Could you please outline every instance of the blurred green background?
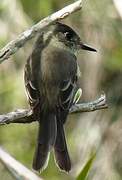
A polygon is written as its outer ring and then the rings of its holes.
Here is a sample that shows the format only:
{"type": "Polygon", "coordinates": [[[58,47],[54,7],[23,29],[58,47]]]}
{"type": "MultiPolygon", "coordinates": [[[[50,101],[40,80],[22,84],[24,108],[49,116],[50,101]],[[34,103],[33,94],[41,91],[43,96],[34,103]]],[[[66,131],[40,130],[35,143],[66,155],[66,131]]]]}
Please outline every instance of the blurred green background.
{"type": "MultiPolygon", "coordinates": [[[[41,175],[45,180],[58,180],[62,179],[67,180],[74,180],[93,150],[97,149],[97,155],[88,177],[91,180],[114,180],[122,179],[122,114],[122,19],[115,5],[115,1],[110,0],[106,1],[89,0],[84,2],[82,10],[73,14],[63,21],[65,23],[71,26],[80,34],[82,41],[91,45],[97,49],[97,53],[91,53],[82,51],[79,55],[78,60],[82,74],[79,84],[83,90],[81,101],[82,102],[93,100],[100,95],[102,91],[106,92],[109,109],[86,113],[69,115],[69,117],[65,127],[67,137],[67,141],[72,162],[72,171],[68,174],[59,171],[54,162],[53,155],[52,153],[51,156],[48,167],[41,175]]],[[[17,37],[17,35],[33,25],[43,18],[73,2],[68,0],[25,0],[0,0],[0,49],[7,43],[17,37]]],[[[4,61],[0,66],[0,114],[12,111],[18,108],[27,108],[28,106],[24,88],[23,73],[24,65],[28,56],[31,52],[35,39],[31,39],[27,44],[8,60],[4,61]]],[[[13,124],[0,127],[0,144],[12,155],[19,161],[31,169],[32,160],[35,146],[37,132],[38,128],[36,123],[30,124],[13,124]]],[[[9,173],[0,164],[0,174],[1,180],[6,180],[13,179],[9,173]]]]}

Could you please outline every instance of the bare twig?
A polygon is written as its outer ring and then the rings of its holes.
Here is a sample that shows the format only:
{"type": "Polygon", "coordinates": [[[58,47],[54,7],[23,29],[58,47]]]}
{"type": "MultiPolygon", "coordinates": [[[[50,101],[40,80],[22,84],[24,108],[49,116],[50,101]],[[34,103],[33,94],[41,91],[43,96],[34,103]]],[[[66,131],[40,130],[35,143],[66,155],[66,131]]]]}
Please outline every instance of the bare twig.
{"type": "Polygon", "coordinates": [[[42,178],[41,178],[35,174],[30,170],[23,165],[19,162],[16,160],[6,152],[0,147],[0,160],[3,164],[16,179],[21,179],[25,180],[23,179],[30,180],[42,180],[42,178]]]}
{"type": "Polygon", "coordinates": [[[106,102],[106,98],[105,94],[102,94],[99,98],[94,101],[80,104],[75,104],[75,105],[71,107],[70,111],[71,113],[86,112],[96,111],[97,110],[104,109],[108,108],[108,106],[106,102]]]}
{"type": "Polygon", "coordinates": [[[30,39],[34,37],[37,33],[41,31],[47,26],[53,23],[58,20],[60,20],[66,17],[72,13],[80,9],[81,9],[82,5],[82,0],[79,0],[67,6],[51,15],[45,18],[29,29],[20,34],[16,39],[8,43],[4,48],[0,50],[0,63],[1,63],[6,59],[7,59],[13,54],[17,51],[19,50],[19,48],[23,47],[26,42],[30,39]]]}
{"type": "MultiPolygon", "coordinates": [[[[30,123],[34,121],[35,121],[33,117],[32,111],[30,110],[18,109],[20,110],[17,110],[13,112],[7,113],[9,114],[0,115],[0,125],[14,123],[30,123]]],[[[88,112],[97,110],[102,109],[104,109],[108,107],[106,101],[106,97],[105,95],[101,95],[98,99],[92,102],[84,103],[80,104],[76,104],[71,107],[70,112],[70,113],[83,112],[88,112]]]]}
{"type": "Polygon", "coordinates": [[[120,17],[122,18],[122,0],[113,0],[113,2],[120,17]]]}

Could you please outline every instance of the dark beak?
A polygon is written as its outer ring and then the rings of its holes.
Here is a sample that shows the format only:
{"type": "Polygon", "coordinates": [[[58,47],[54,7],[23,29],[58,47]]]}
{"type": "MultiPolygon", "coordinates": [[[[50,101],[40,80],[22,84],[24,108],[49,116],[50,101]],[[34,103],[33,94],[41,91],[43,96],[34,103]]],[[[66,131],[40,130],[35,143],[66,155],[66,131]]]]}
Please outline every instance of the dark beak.
{"type": "Polygon", "coordinates": [[[80,48],[84,50],[92,51],[97,52],[97,50],[87,45],[80,43],[80,48]]]}

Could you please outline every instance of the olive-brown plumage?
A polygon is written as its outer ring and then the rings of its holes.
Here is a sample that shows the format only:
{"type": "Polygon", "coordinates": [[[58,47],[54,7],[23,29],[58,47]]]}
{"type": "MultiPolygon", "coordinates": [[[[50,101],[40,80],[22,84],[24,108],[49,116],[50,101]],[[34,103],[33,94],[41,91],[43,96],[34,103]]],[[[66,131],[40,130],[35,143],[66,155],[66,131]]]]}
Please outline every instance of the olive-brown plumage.
{"type": "Polygon", "coordinates": [[[80,48],[88,50],[94,51],[94,49],[82,44],[80,39],[78,35],[68,26],[60,23],[56,23],[49,27],[45,32],[40,34],[38,37],[33,50],[27,61],[25,68],[25,85],[27,93],[30,106],[33,112],[34,117],[39,123],[39,129],[38,136],[37,145],[33,162],[33,168],[36,170],[42,170],[46,167],[48,160],[49,152],[54,148],[56,162],[60,169],[64,170],[68,172],[71,168],[71,163],[67,147],[64,130],[64,124],[66,120],[69,110],[73,103],[73,99],[78,87],[77,86],[77,59],[75,55],[76,51],[80,49],[80,48]]]}

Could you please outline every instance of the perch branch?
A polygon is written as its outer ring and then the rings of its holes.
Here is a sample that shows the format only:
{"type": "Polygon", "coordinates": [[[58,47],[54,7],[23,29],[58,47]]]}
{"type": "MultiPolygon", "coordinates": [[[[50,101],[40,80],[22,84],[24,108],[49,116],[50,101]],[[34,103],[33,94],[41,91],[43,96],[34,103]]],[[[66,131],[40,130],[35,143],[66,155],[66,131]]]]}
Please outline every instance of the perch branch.
{"type": "Polygon", "coordinates": [[[75,105],[71,107],[70,112],[71,113],[86,112],[96,111],[97,110],[104,109],[108,108],[108,106],[106,102],[106,98],[105,94],[102,94],[99,98],[91,102],[83,103],[79,104],[75,104],[75,105]]]}
{"type": "Polygon", "coordinates": [[[7,59],[13,54],[19,50],[19,48],[23,47],[26,42],[30,39],[34,37],[37,33],[41,31],[47,26],[55,22],[56,21],[60,20],[68,16],[72,13],[76,11],[81,9],[82,5],[82,0],[79,0],[67,6],[60,10],[45,18],[33,26],[29,29],[25,31],[19,35],[18,35],[16,39],[8,43],[4,48],[0,50],[0,63],[1,63],[6,59],[7,59]]]}
{"type": "MultiPolygon", "coordinates": [[[[30,123],[34,121],[35,121],[33,117],[32,111],[30,110],[18,109],[20,110],[17,110],[13,112],[7,113],[9,114],[0,115],[0,125],[8,124],[13,123],[30,123]]],[[[86,103],[78,104],[73,105],[70,110],[70,113],[87,112],[93,111],[101,109],[104,109],[108,107],[106,101],[106,97],[105,95],[101,95],[97,100],[90,102],[86,103]]]]}
{"type": "Polygon", "coordinates": [[[35,174],[30,170],[23,165],[19,162],[16,160],[6,152],[0,147],[0,160],[2,163],[13,176],[14,177],[17,179],[21,179],[32,180],[42,180],[42,178],[41,178],[35,174]]]}

